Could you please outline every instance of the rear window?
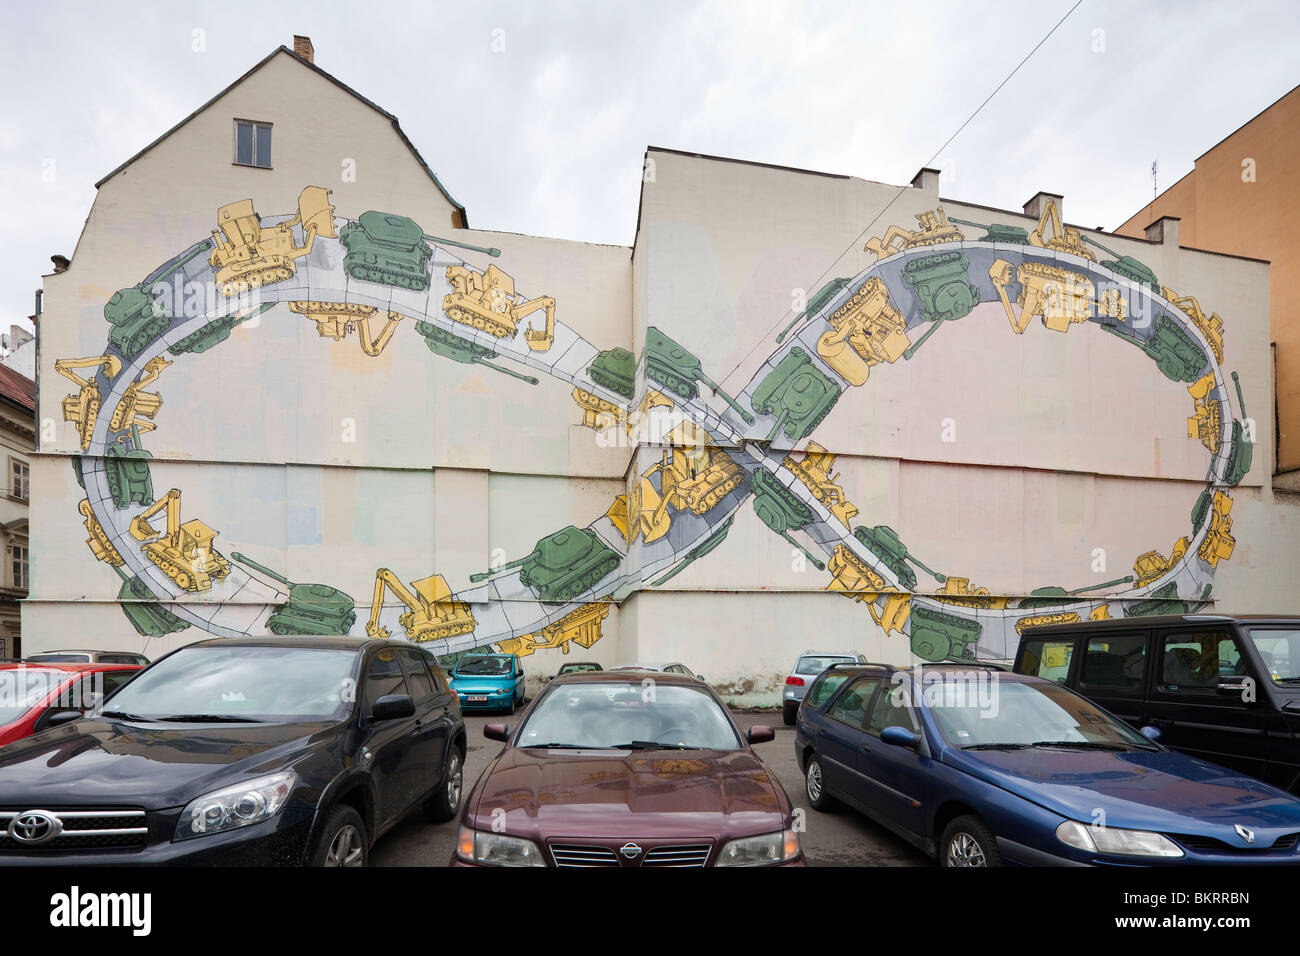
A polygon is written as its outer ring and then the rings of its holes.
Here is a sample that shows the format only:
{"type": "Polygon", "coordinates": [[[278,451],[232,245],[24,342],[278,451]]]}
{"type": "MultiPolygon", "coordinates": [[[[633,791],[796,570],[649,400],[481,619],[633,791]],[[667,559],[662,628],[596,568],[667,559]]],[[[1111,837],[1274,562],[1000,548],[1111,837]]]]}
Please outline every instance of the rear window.
{"type": "Polygon", "coordinates": [[[33,655],[27,659],[32,662],[49,663],[90,663],[90,655],[83,653],[68,653],[64,654],[56,653],[49,654],[43,654],[33,655]]]}
{"type": "Polygon", "coordinates": [[[1022,644],[1021,654],[1015,668],[1015,672],[1049,680],[1062,684],[1066,682],[1073,650],[1073,642],[1068,640],[1029,640],[1022,644]]]}
{"type": "Polygon", "coordinates": [[[801,656],[795,664],[795,673],[806,675],[811,674],[819,674],[827,668],[836,663],[854,662],[854,658],[846,655],[820,655],[816,656],[801,656]]]}

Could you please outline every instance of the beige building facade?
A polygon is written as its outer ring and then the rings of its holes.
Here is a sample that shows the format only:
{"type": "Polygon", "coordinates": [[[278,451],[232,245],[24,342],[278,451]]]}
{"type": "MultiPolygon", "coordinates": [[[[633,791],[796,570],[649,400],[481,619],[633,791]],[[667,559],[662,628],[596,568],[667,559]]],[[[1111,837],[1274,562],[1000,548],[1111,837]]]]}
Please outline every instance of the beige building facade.
{"type": "Polygon", "coordinates": [[[1064,199],[1040,194],[1019,214],[941,198],[935,170],[905,187],[651,148],[646,155],[637,235],[630,249],[475,230],[388,114],[283,48],[102,182],[69,270],[46,278],[40,329],[39,453],[34,457],[32,593],[22,612],[29,653],[80,633],[89,642],[158,654],[209,634],[346,633],[414,639],[446,657],[481,647],[522,654],[530,677],[551,674],[564,660],[683,661],[737,701],[771,702],[800,651],[853,648],[878,661],[1007,659],[1030,623],[1199,609],[1300,611],[1285,580],[1300,555],[1300,508],[1274,497],[1268,264],[1159,242],[1079,231],[1062,222],[1064,199]]]}

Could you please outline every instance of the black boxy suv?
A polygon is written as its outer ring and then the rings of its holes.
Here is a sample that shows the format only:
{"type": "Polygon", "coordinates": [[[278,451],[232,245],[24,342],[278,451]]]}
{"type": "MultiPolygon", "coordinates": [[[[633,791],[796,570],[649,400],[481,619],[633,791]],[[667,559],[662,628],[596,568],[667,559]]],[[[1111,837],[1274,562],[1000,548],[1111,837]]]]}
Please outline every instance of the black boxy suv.
{"type": "Polygon", "coordinates": [[[1013,670],[1060,682],[1138,728],[1156,728],[1160,744],[1240,771],[1300,796],[1300,617],[1237,615],[1182,615],[1131,618],[1027,628],[1020,641],[1013,670]]]}
{"type": "Polygon", "coordinates": [[[419,806],[435,821],[452,820],[460,809],[467,736],[458,703],[433,655],[407,642],[330,637],[256,639],[214,639],[187,645],[164,657],[108,697],[96,710],[0,749],[0,864],[164,865],[365,865],[374,840],[419,806]]]}

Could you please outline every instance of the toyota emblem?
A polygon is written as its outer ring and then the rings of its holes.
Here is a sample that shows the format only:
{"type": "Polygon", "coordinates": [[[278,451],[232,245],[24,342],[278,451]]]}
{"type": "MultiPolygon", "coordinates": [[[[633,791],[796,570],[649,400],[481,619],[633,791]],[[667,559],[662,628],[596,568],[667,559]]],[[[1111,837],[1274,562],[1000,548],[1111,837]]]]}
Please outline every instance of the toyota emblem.
{"type": "Polygon", "coordinates": [[[54,839],[62,830],[62,823],[60,819],[47,811],[39,810],[30,810],[18,814],[11,821],[7,830],[8,836],[15,841],[27,845],[39,845],[54,839]]]}
{"type": "Polygon", "coordinates": [[[1244,826],[1238,824],[1233,826],[1235,831],[1247,844],[1253,844],[1255,839],[1255,835],[1253,831],[1244,826]]]}
{"type": "Polygon", "coordinates": [[[634,843],[630,842],[620,848],[620,852],[623,857],[629,860],[634,860],[641,854],[642,850],[640,846],[634,843]]]}

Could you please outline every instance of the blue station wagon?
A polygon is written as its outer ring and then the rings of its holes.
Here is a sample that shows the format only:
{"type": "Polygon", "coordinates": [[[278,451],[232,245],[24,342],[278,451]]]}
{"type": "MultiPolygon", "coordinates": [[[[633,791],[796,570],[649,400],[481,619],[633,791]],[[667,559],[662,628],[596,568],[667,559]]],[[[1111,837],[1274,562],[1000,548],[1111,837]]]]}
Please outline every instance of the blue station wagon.
{"type": "Polygon", "coordinates": [[[1300,800],[1268,784],[1166,748],[1075,693],[1051,681],[970,665],[938,665],[900,669],[887,665],[837,666],[825,671],[809,689],[798,715],[794,745],[812,808],[825,811],[842,801],[934,856],[941,866],[1051,865],[1300,864],[1300,800]]]}

